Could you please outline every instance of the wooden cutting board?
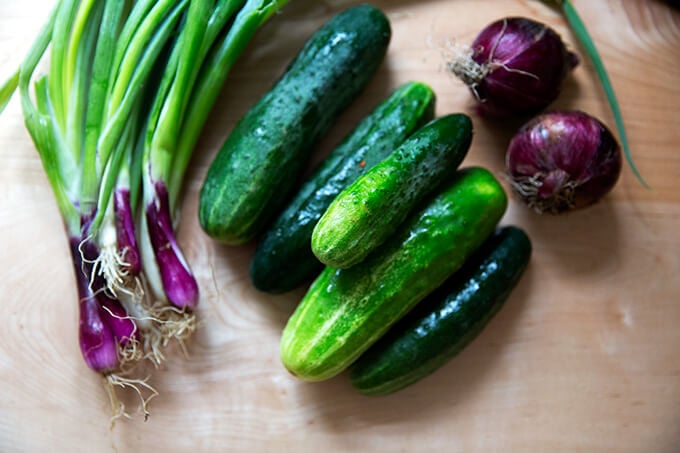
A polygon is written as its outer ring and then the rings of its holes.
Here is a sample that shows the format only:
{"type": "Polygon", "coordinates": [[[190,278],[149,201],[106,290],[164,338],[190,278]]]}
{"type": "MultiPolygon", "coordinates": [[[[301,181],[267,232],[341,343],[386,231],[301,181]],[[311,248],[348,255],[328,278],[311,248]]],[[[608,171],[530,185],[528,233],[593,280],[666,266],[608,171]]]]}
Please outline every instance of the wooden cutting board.
{"type": "MultiPolygon", "coordinates": [[[[146,423],[136,412],[110,429],[108,400],[99,377],[85,367],[78,348],[76,291],[64,231],[39,160],[24,126],[17,97],[0,117],[0,363],[0,451],[138,452],[149,451],[225,451],[670,452],[680,451],[680,79],[680,14],[658,0],[574,0],[600,49],[620,99],[635,160],[653,189],[643,189],[626,166],[615,190],[599,205],[561,217],[538,216],[513,199],[502,223],[519,225],[529,232],[535,247],[530,269],[502,311],[464,352],[429,378],[392,396],[375,399],[355,394],[345,374],[324,383],[302,383],[285,372],[278,359],[279,333],[303,291],[275,297],[258,293],[249,283],[247,269],[253,246],[229,247],[216,244],[203,234],[197,222],[197,193],[210,161],[236,121],[272,83],[309,35],[328,18],[357,1],[294,0],[264,27],[233,70],[199,144],[188,175],[180,228],[180,241],[199,280],[202,296],[198,314],[203,324],[187,347],[187,358],[174,346],[163,369],[153,372],[149,381],[161,394],[150,403],[151,416],[146,423]]],[[[472,112],[470,92],[444,70],[443,48],[448,39],[469,43],[483,26],[506,15],[524,15],[550,24],[580,53],[562,17],[539,1],[531,0],[375,0],[392,20],[393,37],[387,60],[361,98],[342,117],[321,144],[315,158],[319,159],[367,112],[401,82],[418,79],[431,85],[438,94],[437,113],[472,112]]],[[[51,0],[1,1],[0,6],[0,79],[8,77],[26,52],[51,7],[51,0]]],[[[584,109],[613,127],[613,120],[590,64],[584,60],[569,79],[555,107],[584,109]]],[[[477,133],[465,165],[483,165],[502,176],[505,147],[515,127],[487,121],[471,113],[477,133]]]]}

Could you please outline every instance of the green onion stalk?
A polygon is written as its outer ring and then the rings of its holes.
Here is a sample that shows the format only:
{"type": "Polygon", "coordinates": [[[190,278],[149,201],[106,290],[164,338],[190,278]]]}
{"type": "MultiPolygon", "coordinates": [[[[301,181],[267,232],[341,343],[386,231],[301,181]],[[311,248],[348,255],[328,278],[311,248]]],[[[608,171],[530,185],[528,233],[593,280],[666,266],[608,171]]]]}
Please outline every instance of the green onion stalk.
{"type": "Polygon", "coordinates": [[[158,366],[164,359],[162,350],[172,338],[182,342],[195,330],[195,309],[199,299],[198,284],[175,236],[183,178],[197,140],[231,68],[257,30],[289,0],[59,0],[19,68],[0,89],[0,113],[18,88],[25,122],[51,186],[68,237],[78,291],[79,321],[79,345],[86,365],[104,376],[116,416],[124,415],[124,408],[115,395],[114,387],[133,387],[141,396],[145,414],[147,401],[157,393],[143,380],[134,378],[135,367],[145,358],[158,366]],[[35,70],[42,59],[49,57],[49,68],[44,75],[35,70]],[[144,398],[142,390],[149,390],[150,396],[144,398]]]}

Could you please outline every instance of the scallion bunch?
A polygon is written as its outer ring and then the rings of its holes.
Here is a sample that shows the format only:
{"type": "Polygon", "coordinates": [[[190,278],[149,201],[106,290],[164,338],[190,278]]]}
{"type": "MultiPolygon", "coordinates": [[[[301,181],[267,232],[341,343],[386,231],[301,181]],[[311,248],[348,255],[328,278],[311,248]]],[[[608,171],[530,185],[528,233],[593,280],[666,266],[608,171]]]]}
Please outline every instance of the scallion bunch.
{"type": "MultiPolygon", "coordinates": [[[[176,240],[175,230],[183,178],[198,138],[231,67],[259,27],[289,0],[59,0],[21,66],[0,89],[0,112],[18,87],[25,123],[38,152],[64,222],[74,267],[79,299],[79,342],[86,365],[105,376],[116,415],[124,414],[124,408],[115,396],[114,385],[154,392],[143,379],[135,379],[133,371],[138,363],[147,358],[157,365],[164,360],[162,349],[172,338],[183,342],[196,326],[194,310],[199,300],[198,284],[176,240]],[[37,74],[36,68],[43,59],[50,65],[45,74],[37,74]]],[[[149,397],[142,397],[144,412],[149,397]]]]}

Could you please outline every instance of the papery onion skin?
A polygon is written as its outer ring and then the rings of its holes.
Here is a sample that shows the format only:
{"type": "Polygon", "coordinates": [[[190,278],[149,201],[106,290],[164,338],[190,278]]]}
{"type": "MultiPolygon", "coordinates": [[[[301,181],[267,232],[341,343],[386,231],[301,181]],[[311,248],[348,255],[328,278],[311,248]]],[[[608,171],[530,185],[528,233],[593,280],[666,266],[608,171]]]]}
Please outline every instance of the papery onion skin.
{"type": "Polygon", "coordinates": [[[454,57],[448,64],[449,69],[468,85],[479,102],[479,112],[486,116],[504,117],[516,115],[528,115],[538,113],[558,97],[562,83],[571,70],[578,64],[578,57],[567,49],[560,36],[551,28],[537,21],[520,17],[508,17],[489,24],[479,34],[469,48],[454,47],[454,57]]]}
{"type": "Polygon", "coordinates": [[[597,202],[615,186],[621,172],[622,158],[620,146],[611,132],[602,122],[581,110],[550,112],[537,116],[521,127],[510,142],[506,155],[506,168],[513,190],[535,211],[556,214],[589,206],[597,202]]]}

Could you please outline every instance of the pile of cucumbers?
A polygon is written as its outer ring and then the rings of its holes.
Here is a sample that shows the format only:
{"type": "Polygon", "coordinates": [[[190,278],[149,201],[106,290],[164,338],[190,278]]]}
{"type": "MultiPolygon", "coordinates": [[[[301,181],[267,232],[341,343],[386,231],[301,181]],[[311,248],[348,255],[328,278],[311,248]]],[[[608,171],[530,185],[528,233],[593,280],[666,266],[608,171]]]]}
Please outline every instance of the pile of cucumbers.
{"type": "Polygon", "coordinates": [[[306,381],[326,380],[349,368],[353,386],[364,394],[379,395],[394,392],[435,371],[474,338],[503,304],[525,270],[531,254],[531,242],[519,227],[498,227],[508,203],[504,189],[487,169],[476,167],[459,169],[473,138],[471,118],[459,113],[434,117],[435,95],[430,87],[420,82],[404,83],[357,125],[303,183],[299,184],[314,147],[342,111],[358,96],[384,60],[391,34],[389,21],[381,11],[367,4],[346,9],[322,26],[309,40],[278,81],[237,124],[212,163],[200,193],[199,222],[210,236],[228,245],[258,240],[250,268],[251,283],[262,292],[281,293],[312,283],[282,332],[280,353],[283,364],[294,375],[306,381]]]}

